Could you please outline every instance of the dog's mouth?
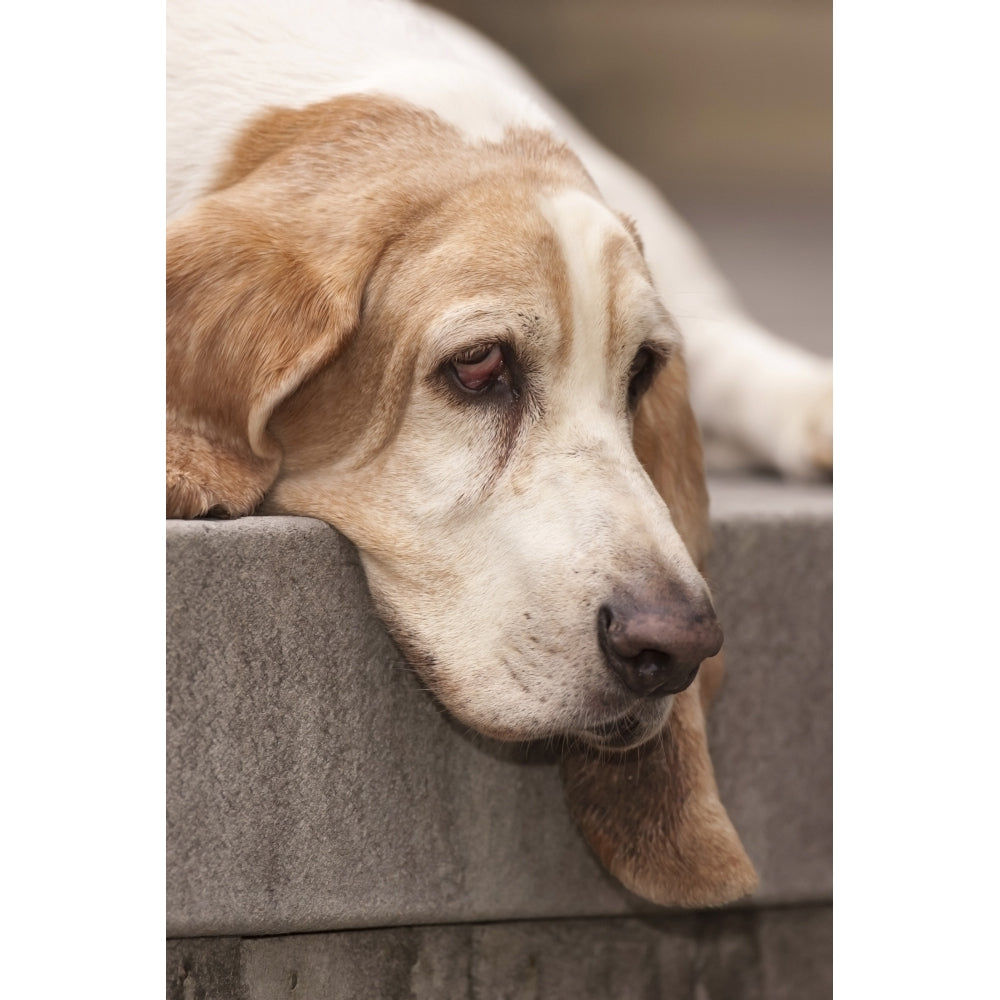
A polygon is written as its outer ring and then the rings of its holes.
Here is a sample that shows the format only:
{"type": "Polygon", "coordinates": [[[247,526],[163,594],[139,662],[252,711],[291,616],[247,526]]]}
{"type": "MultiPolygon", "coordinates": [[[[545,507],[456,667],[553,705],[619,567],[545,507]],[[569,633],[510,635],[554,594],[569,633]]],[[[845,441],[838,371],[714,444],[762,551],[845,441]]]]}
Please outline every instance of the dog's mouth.
{"type": "Polygon", "coordinates": [[[655,734],[656,730],[651,728],[647,720],[641,719],[631,712],[615,719],[585,728],[579,732],[580,738],[589,745],[606,750],[628,750],[639,746],[646,742],[655,734]]]}

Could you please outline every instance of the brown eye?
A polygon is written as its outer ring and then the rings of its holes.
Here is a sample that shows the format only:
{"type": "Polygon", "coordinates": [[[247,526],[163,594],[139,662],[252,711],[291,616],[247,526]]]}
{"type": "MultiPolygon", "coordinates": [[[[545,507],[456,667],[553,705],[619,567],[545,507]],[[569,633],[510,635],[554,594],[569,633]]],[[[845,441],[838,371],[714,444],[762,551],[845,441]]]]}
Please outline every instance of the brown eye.
{"type": "Polygon", "coordinates": [[[656,373],[664,360],[661,356],[649,347],[642,347],[636,354],[631,364],[628,375],[628,405],[630,410],[634,410],[642,396],[650,386],[656,373]]]}
{"type": "Polygon", "coordinates": [[[503,352],[497,343],[473,348],[457,356],[452,363],[456,378],[462,387],[472,392],[479,392],[494,382],[504,367],[503,352]]]}

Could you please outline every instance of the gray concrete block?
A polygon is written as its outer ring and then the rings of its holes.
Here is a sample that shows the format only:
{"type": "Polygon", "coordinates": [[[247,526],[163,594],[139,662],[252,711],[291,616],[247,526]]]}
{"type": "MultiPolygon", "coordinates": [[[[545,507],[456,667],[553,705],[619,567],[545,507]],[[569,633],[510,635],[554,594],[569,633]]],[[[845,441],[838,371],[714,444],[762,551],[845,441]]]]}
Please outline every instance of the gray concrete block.
{"type": "Polygon", "coordinates": [[[193,939],[168,942],[167,1000],[396,1000],[749,1000],[824,1000],[831,995],[831,908],[823,904],[784,910],[750,910],[651,917],[429,926],[250,939],[193,939]]]}
{"type": "Polygon", "coordinates": [[[760,899],[775,902],[830,898],[832,894],[832,493],[828,486],[784,484],[774,480],[712,480],[714,550],[709,573],[717,610],[726,632],[727,678],[710,716],[710,741],[721,793],[761,877],[760,899]]]}
{"type": "Polygon", "coordinates": [[[168,1000],[246,1000],[247,994],[242,959],[243,942],[238,938],[229,937],[167,940],[166,993],[168,1000]]]}
{"type": "MultiPolygon", "coordinates": [[[[595,861],[566,814],[554,761],[536,748],[498,745],[466,733],[441,712],[416,681],[373,613],[356,553],[338,533],[316,521],[292,518],[252,518],[229,522],[168,523],[168,800],[167,887],[168,933],[172,936],[281,934],[363,927],[660,912],[625,892],[595,861]]],[[[830,898],[830,490],[769,504],[744,486],[722,487],[711,573],[727,636],[729,676],[712,718],[713,749],[724,798],[762,876],[759,905],[830,898]]]]}

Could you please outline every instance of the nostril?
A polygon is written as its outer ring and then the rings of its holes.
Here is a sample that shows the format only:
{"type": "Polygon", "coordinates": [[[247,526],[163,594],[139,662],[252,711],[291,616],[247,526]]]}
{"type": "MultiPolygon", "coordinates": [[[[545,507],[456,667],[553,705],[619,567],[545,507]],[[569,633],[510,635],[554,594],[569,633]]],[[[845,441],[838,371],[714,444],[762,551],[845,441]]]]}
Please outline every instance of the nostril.
{"type": "Polygon", "coordinates": [[[665,686],[675,673],[674,657],[668,653],[656,650],[646,649],[633,658],[634,663],[633,668],[637,685],[644,693],[652,695],[665,686]]]}
{"type": "Polygon", "coordinates": [[[641,651],[637,656],[630,658],[623,658],[622,669],[619,674],[631,690],[645,697],[660,697],[680,692],[690,686],[696,676],[699,664],[695,664],[693,670],[690,663],[685,664],[670,653],[658,650],[647,649],[641,651]]]}
{"type": "Polygon", "coordinates": [[[608,605],[602,605],[598,611],[598,626],[599,634],[606,636],[613,619],[612,612],[608,605]]]}

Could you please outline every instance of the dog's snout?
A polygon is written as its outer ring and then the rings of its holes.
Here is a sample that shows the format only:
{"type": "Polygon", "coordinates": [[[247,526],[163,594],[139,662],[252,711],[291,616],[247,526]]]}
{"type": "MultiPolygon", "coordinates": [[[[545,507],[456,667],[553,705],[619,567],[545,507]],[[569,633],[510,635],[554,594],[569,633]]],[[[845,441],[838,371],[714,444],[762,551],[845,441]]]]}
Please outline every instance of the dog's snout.
{"type": "Polygon", "coordinates": [[[598,613],[598,633],[599,643],[609,668],[631,692],[644,697],[660,697],[683,691],[692,683],[703,660],[717,653],[722,645],[723,633],[707,598],[658,601],[628,596],[602,605],[598,613]]]}

